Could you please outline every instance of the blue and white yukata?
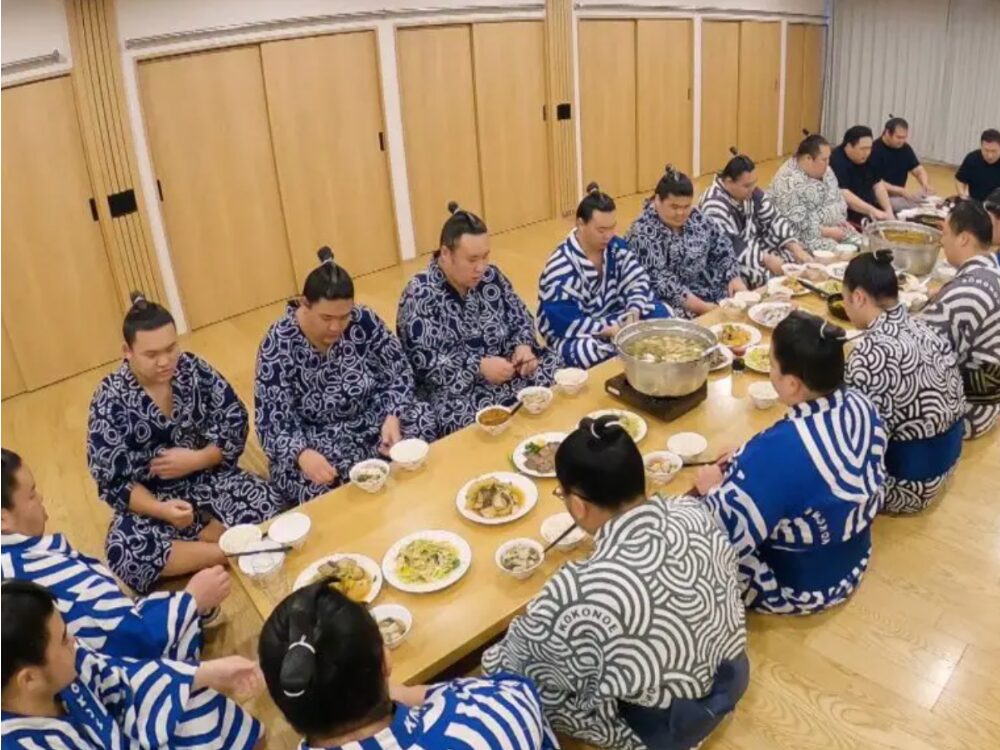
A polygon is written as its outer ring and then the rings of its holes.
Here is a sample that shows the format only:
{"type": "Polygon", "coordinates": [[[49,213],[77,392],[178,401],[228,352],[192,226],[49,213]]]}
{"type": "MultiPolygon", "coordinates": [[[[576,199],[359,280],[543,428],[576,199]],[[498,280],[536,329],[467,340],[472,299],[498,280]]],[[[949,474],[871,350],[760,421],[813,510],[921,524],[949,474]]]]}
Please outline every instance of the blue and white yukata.
{"type": "Polygon", "coordinates": [[[884,509],[891,513],[913,513],[924,509],[936,499],[952,474],[961,453],[965,404],[962,381],[950,345],[923,322],[910,317],[904,305],[898,304],[874,319],[847,359],[845,383],[864,393],[873,401],[884,423],[889,439],[886,455],[886,485],[884,509]]]}
{"type": "Polygon", "coordinates": [[[539,283],[539,329],[549,345],[571,366],[589,368],[614,356],[617,350],[611,340],[598,336],[606,328],[623,324],[628,314],[634,311],[640,319],[670,317],[670,310],[654,296],[647,272],[622,238],[613,237],[604,252],[603,270],[599,273],[579,244],[574,229],[554,251],[544,267],[539,283]]]}
{"type": "Polygon", "coordinates": [[[414,378],[398,340],[371,308],[356,304],[344,333],[325,353],[317,350],[307,339],[296,319],[297,302],[290,302],[284,315],[269,329],[260,346],[256,367],[255,392],[255,425],[258,438],[270,461],[272,480],[285,495],[301,504],[346,481],[352,466],[359,461],[378,457],[382,426],[389,415],[398,416],[403,436],[433,440],[437,429],[430,409],[414,397],[414,378]],[[322,454],[338,472],[338,480],[329,486],[311,483],[297,464],[299,455],[308,448],[322,454]]]}
{"type": "Polygon", "coordinates": [[[922,320],[947,339],[957,355],[967,406],[965,417],[965,437],[975,438],[988,433],[1000,420],[1000,254],[982,253],[964,262],[955,277],[944,286],[921,313],[922,320]]]}
{"type": "Polygon", "coordinates": [[[551,386],[560,361],[556,353],[538,346],[532,316],[506,277],[497,267],[490,265],[478,285],[462,296],[447,280],[436,259],[432,259],[426,270],[415,275],[404,288],[397,315],[397,331],[416,378],[419,395],[429,401],[436,416],[439,436],[444,436],[472,423],[478,410],[491,405],[515,403],[518,390],[529,386],[551,386]],[[530,345],[537,359],[537,369],[528,377],[516,376],[499,386],[488,382],[480,372],[480,361],[489,355],[511,359],[516,346],[530,345]]]}
{"type": "Polygon", "coordinates": [[[282,498],[268,482],[237,467],[248,433],[248,412],[229,383],[205,361],[188,351],[180,355],[173,381],[173,415],[165,416],[135,377],[127,362],[103,379],[95,392],[90,408],[87,445],[88,464],[101,497],[115,513],[105,542],[109,568],[125,583],[141,594],[147,593],[161,575],[174,541],[195,541],[212,517],[226,525],[262,522],[283,510],[282,498]],[[150,474],[150,462],[161,452],[174,447],[201,449],[213,443],[224,456],[221,465],[175,479],[161,479],[150,474]],[[181,530],[168,523],[134,513],[129,508],[130,492],[139,483],[160,500],[182,499],[195,507],[195,522],[181,530]]]}
{"type": "Polygon", "coordinates": [[[16,534],[2,534],[1,538],[0,569],[3,580],[15,579],[31,581],[44,587],[56,598],[56,605],[70,633],[87,646],[106,655],[153,659],[162,657],[182,661],[198,660],[203,638],[195,598],[187,592],[158,592],[135,602],[121,591],[117,582],[103,563],[74,549],[61,534],[32,537],[16,534]]]}
{"type": "Polygon", "coordinates": [[[30,717],[3,711],[0,729],[3,749],[20,748],[24,750],[145,750],[153,748],[212,750],[251,750],[263,734],[263,726],[234,702],[211,689],[191,690],[196,666],[182,662],[121,659],[99,654],[78,643],[76,654],[77,679],[57,695],[66,712],[58,717],[30,717]]]}
{"type": "Polygon", "coordinates": [[[758,188],[744,201],[738,202],[729,195],[718,176],[701,197],[699,204],[701,211],[712,220],[731,238],[739,262],[742,278],[751,289],[763,286],[772,275],[764,264],[764,254],[775,255],[785,262],[792,262],[796,259],[787,246],[797,239],[792,225],[779,213],[771,199],[764,191],[758,188]]]}
{"type": "Polygon", "coordinates": [[[884,458],[887,442],[881,419],[871,401],[857,390],[840,388],[828,396],[796,405],[785,417],[744,444],[730,461],[720,485],[706,495],[705,502],[736,548],[745,604],[752,609],[779,614],[810,614],[844,602],[857,587],[868,565],[871,549],[870,526],[882,506],[885,480],[884,458]]]}
{"type": "Polygon", "coordinates": [[[460,679],[434,686],[428,690],[424,704],[412,708],[396,703],[391,725],[369,738],[340,747],[320,747],[301,742],[299,750],[475,750],[556,750],[558,744],[546,722],[538,695],[531,682],[518,676],[504,674],[489,678],[460,679]]]}
{"type": "Polygon", "coordinates": [[[629,248],[645,269],[654,292],[676,315],[692,318],[697,316],[683,305],[686,297],[693,295],[708,303],[715,303],[729,296],[728,287],[733,280],[740,278],[740,269],[731,238],[716,224],[695,207],[679,231],[672,229],[660,219],[653,201],[649,200],[625,236],[629,248]]]}

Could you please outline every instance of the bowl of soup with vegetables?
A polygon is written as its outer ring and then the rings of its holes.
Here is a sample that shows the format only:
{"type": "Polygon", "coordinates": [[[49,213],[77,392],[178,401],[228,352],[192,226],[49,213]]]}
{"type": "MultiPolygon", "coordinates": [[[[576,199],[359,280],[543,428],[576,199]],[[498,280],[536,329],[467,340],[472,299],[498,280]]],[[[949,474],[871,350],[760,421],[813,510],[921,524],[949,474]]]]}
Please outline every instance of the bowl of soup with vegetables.
{"type": "Polygon", "coordinates": [[[711,354],[719,343],[713,332],[695,323],[672,319],[658,319],[637,322],[622,329],[615,338],[615,344],[629,384],[638,391],[647,395],[661,397],[674,397],[686,395],[695,391],[705,382],[709,371],[711,354]]]}

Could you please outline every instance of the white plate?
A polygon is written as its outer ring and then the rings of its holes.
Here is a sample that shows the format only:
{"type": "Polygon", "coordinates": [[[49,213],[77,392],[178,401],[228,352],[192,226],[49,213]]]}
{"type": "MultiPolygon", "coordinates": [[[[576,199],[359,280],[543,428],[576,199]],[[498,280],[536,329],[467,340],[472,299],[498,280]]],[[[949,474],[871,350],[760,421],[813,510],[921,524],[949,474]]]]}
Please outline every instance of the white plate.
{"type": "Polygon", "coordinates": [[[787,308],[788,311],[785,316],[781,318],[783,320],[794,308],[789,302],[779,301],[774,301],[770,302],[764,302],[750,308],[747,315],[757,324],[771,329],[776,328],[780,320],[772,324],[765,323],[762,316],[767,310],[778,307],[787,308]]]}
{"type": "Polygon", "coordinates": [[[730,366],[734,358],[734,356],[729,348],[721,345],[717,350],[724,359],[717,364],[710,367],[710,372],[718,371],[730,366]]]}
{"type": "Polygon", "coordinates": [[[511,472],[491,472],[468,481],[459,491],[456,497],[456,505],[460,514],[471,521],[486,525],[500,525],[512,522],[526,515],[536,505],[538,498],[538,491],[533,481],[522,475],[511,472]],[[518,510],[510,515],[496,518],[486,518],[467,508],[467,494],[474,485],[489,479],[493,479],[506,483],[514,485],[524,494],[524,503],[518,510]]]}
{"type": "MultiPolygon", "coordinates": [[[[759,343],[762,337],[761,332],[755,327],[742,323],[721,323],[710,326],[709,330],[712,331],[721,342],[721,333],[725,326],[731,326],[744,331],[750,336],[749,341],[741,347],[730,347],[733,348],[742,349],[759,343]]],[[[722,347],[731,348],[723,343],[722,347]]]]}
{"type": "Polygon", "coordinates": [[[615,409],[605,409],[592,412],[586,416],[589,418],[594,419],[607,415],[623,417],[632,420],[636,424],[637,434],[632,436],[635,443],[639,443],[645,436],[648,430],[648,426],[645,420],[639,415],[627,410],[615,409]]]}
{"type": "Polygon", "coordinates": [[[525,462],[527,457],[527,447],[533,444],[555,442],[562,442],[566,438],[567,434],[562,432],[551,432],[538,434],[525,440],[515,448],[512,458],[514,464],[519,471],[529,476],[544,478],[556,477],[555,471],[544,473],[533,470],[528,468],[525,462]]]}
{"type": "Polygon", "coordinates": [[[385,555],[382,562],[382,571],[389,584],[402,591],[410,593],[429,593],[449,587],[463,577],[471,565],[471,548],[463,538],[453,532],[442,530],[426,530],[414,533],[402,538],[392,545],[385,555]],[[398,578],[395,568],[399,553],[407,544],[417,540],[424,540],[450,543],[458,553],[460,562],[459,566],[441,580],[425,583],[406,583],[398,578]]]}
{"type": "Polygon", "coordinates": [[[843,281],[848,262],[843,261],[836,263],[828,264],[826,268],[828,274],[833,278],[840,281],[843,281]]]}
{"type": "Polygon", "coordinates": [[[768,293],[772,295],[788,295],[794,297],[802,296],[809,293],[809,290],[802,286],[799,291],[793,291],[788,285],[789,278],[785,276],[774,278],[769,280],[767,285],[768,293]]]}
{"type": "Polygon", "coordinates": [[[320,565],[327,561],[334,562],[343,559],[349,559],[354,561],[367,573],[372,577],[372,584],[368,596],[364,599],[364,603],[371,603],[381,590],[383,579],[381,570],[374,560],[364,555],[352,553],[340,553],[323,557],[316,560],[303,570],[296,579],[293,585],[293,591],[299,590],[308,584],[317,571],[320,565]]]}
{"type": "Polygon", "coordinates": [[[769,347],[766,345],[757,345],[759,346],[750,347],[747,352],[744,358],[745,366],[750,370],[764,374],[770,374],[770,364],[766,370],[752,365],[750,357],[751,352],[758,350],[769,351],[769,347]]]}

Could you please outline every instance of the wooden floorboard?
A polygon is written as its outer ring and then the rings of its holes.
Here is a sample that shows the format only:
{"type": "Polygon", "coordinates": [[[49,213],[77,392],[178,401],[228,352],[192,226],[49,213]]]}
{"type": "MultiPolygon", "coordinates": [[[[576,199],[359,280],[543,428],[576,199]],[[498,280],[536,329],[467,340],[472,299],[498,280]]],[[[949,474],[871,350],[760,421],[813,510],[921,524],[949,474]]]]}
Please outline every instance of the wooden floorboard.
{"type": "MultiPolygon", "coordinates": [[[[737,712],[705,745],[706,750],[883,750],[981,750],[1000,747],[1000,439],[997,433],[967,445],[953,484],[938,505],[919,517],[877,519],[871,568],[855,597],[843,607],[813,618],[750,617],[751,687],[737,712]]],[[[85,432],[88,406],[94,387],[111,365],[2,403],[2,441],[27,458],[45,495],[52,530],[66,532],[77,547],[88,554],[101,555],[110,512],[97,497],[85,463],[85,432]]],[[[206,357],[229,378],[246,404],[252,405],[253,366],[257,347],[267,327],[280,313],[282,305],[271,305],[184,336],[184,346],[206,357]]],[[[493,259],[509,276],[531,309],[536,308],[538,276],[547,256],[570,228],[569,220],[553,220],[492,237],[493,259]]],[[[255,657],[261,620],[238,585],[224,607],[229,622],[211,635],[205,652],[210,656],[236,652],[255,657]]],[[[425,257],[356,280],[359,300],[375,308],[390,324],[395,320],[396,302],[406,280],[427,262],[425,257]]],[[[297,739],[266,696],[248,706],[269,726],[268,749],[293,748],[297,739]]],[[[623,232],[641,207],[642,195],[619,200],[619,230],[623,232]]],[[[929,165],[933,183],[943,192],[951,190],[951,172],[929,165]]],[[[775,161],[760,166],[761,181],[766,183],[779,164],[775,161]]]]}

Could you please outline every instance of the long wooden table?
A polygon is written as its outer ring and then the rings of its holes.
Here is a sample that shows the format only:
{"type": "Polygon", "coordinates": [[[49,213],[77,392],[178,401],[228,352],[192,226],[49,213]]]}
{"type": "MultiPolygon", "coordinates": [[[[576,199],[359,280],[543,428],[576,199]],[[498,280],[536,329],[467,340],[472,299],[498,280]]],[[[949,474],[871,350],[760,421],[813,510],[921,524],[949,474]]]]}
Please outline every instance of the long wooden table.
{"type": "MultiPolygon", "coordinates": [[[[614,359],[592,369],[586,389],[572,397],[557,392],[553,403],[542,415],[530,415],[521,409],[508,430],[493,438],[474,424],[432,444],[426,465],[414,473],[394,467],[387,486],[378,494],[369,494],[349,484],[321,496],[296,509],[312,517],[312,531],[302,548],[290,552],[283,567],[286,581],[283,591],[262,588],[234,568],[254,605],[264,620],[304,568],[320,557],[335,553],[361,553],[380,563],[387,549],[402,536],[424,529],[447,529],[462,535],[472,547],[472,564],[466,575],[452,587],[432,594],[408,594],[393,589],[386,581],[375,603],[400,603],[411,611],[415,622],[407,639],[393,654],[393,680],[413,685],[427,680],[498,636],[564,561],[587,556],[589,541],[569,554],[553,548],[535,575],[521,582],[497,568],[494,558],[497,547],[506,540],[526,536],[541,540],[540,527],[544,518],[565,508],[553,494],[555,480],[538,478],[539,500],[535,508],[520,520],[495,527],[468,522],[456,509],[456,492],[471,478],[490,471],[512,470],[512,451],[524,439],[540,432],[571,430],[588,413],[601,408],[627,407],[604,392],[604,381],[621,372],[621,364],[614,359]]],[[[750,371],[735,374],[729,368],[709,376],[707,399],[694,410],[668,424],[643,413],[650,430],[638,446],[643,453],[664,449],[669,435],[685,431],[698,431],[709,440],[708,457],[738,445],[779,419],[786,410],[781,404],[767,410],[756,409],[746,392],[749,384],[767,377],[750,371]]],[[[683,469],[665,489],[668,494],[686,492],[693,484],[695,468],[683,469]]],[[[825,316],[826,304],[812,294],[794,300],[799,307],[825,316]]],[[[708,326],[721,321],[720,313],[715,310],[697,321],[708,326]]],[[[770,331],[761,328],[767,342],[770,331]]]]}

